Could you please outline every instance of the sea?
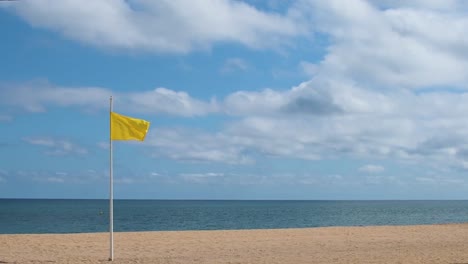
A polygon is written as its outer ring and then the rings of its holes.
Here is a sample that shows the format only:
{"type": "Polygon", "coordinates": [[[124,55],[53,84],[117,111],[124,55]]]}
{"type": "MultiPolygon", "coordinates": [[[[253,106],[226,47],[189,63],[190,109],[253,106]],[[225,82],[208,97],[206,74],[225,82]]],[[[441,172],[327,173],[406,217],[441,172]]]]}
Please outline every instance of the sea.
{"type": "MultiPolygon", "coordinates": [[[[114,231],[146,231],[203,230],[260,229],[305,228],[339,226],[410,225],[456,223],[468,223],[468,201],[303,201],[286,201],[182,200],[114,200],[114,231]]],[[[109,228],[109,200],[41,199],[0,199],[0,234],[18,234],[107,232],[109,228]]]]}

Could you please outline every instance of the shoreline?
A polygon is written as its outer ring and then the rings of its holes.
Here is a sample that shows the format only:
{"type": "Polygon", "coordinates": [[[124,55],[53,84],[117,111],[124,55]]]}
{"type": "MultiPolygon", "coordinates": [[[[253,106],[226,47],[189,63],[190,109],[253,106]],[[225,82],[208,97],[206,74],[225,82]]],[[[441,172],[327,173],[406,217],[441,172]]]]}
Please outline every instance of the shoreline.
{"type": "MultiPolygon", "coordinates": [[[[441,224],[392,226],[361,226],[267,229],[220,230],[160,231],[114,232],[115,254],[115,263],[357,263],[468,263],[468,252],[466,252],[466,243],[468,239],[468,223],[454,224],[455,223],[441,224]]],[[[99,233],[0,234],[0,263],[100,263],[107,261],[109,248],[109,232],[99,233]]]]}
{"type": "MultiPolygon", "coordinates": [[[[343,228],[354,228],[377,227],[416,227],[433,226],[456,225],[468,225],[468,221],[466,222],[459,222],[439,223],[417,224],[405,224],[403,225],[399,224],[391,225],[387,224],[383,225],[350,225],[348,226],[344,225],[338,226],[327,226],[305,227],[293,227],[271,228],[255,228],[233,229],[194,229],[172,230],[145,230],[123,231],[114,231],[114,233],[136,233],[169,232],[200,232],[223,231],[249,231],[276,230],[295,230],[310,229],[343,228]]],[[[75,232],[53,233],[0,233],[0,236],[5,235],[64,235],[87,234],[109,234],[109,231],[99,231],[95,232],[75,232]]]]}

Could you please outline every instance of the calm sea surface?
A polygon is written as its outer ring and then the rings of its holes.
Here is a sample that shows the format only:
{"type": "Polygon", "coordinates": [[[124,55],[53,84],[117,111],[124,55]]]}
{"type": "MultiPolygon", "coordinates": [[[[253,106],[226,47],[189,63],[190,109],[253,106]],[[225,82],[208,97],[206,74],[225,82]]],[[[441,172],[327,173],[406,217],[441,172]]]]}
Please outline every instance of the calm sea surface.
{"type": "MultiPolygon", "coordinates": [[[[114,200],[114,231],[194,230],[241,229],[287,228],[333,226],[394,225],[402,225],[468,222],[468,201],[205,201],[183,200],[114,200]]],[[[108,230],[108,200],[70,200],[26,199],[0,199],[0,234],[27,233],[61,233],[104,232],[108,230]]]]}

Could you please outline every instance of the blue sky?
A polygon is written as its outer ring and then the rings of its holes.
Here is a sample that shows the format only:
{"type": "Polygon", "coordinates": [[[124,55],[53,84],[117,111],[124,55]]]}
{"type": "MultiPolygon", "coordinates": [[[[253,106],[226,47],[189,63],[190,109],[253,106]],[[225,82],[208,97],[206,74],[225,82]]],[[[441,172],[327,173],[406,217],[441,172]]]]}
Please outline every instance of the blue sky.
{"type": "Polygon", "coordinates": [[[151,127],[145,142],[114,142],[115,197],[141,199],[468,199],[468,74],[468,28],[467,3],[463,1],[360,1],[266,0],[260,1],[208,0],[190,1],[108,0],[85,2],[76,0],[60,1],[22,1],[0,3],[0,160],[0,198],[108,198],[108,124],[109,96],[114,95],[116,112],[150,121],[151,127]]]}

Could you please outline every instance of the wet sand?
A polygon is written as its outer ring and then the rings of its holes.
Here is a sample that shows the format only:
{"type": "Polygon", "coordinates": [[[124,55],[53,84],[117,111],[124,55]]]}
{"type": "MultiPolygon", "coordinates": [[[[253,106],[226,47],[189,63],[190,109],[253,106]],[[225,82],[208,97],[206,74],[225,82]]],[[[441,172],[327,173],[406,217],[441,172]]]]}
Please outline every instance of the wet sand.
{"type": "MultiPolygon", "coordinates": [[[[114,263],[426,263],[447,263],[468,264],[468,224],[451,224],[447,225],[356,227],[333,227],[294,229],[255,230],[204,231],[125,232],[114,233],[115,253],[114,263]]],[[[0,263],[108,263],[109,251],[109,233],[87,233],[85,234],[52,234],[0,235],[0,263]]]]}

